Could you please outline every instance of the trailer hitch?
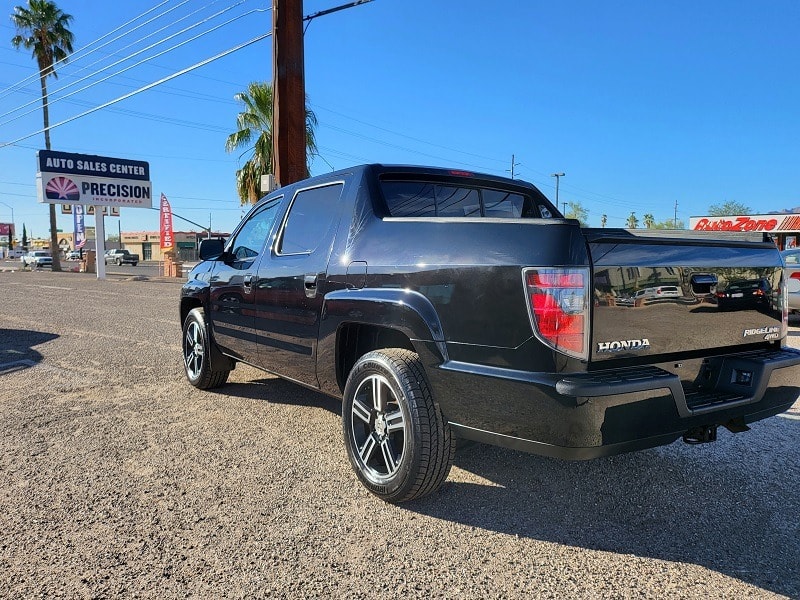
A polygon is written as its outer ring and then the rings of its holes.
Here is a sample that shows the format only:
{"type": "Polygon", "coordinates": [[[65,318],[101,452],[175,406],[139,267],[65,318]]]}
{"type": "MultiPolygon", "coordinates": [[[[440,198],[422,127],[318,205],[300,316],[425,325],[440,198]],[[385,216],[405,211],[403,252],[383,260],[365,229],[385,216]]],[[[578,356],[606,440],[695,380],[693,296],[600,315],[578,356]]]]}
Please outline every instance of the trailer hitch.
{"type": "Polygon", "coordinates": [[[696,427],[689,430],[683,435],[683,441],[688,444],[693,445],[714,442],[717,440],[717,425],[708,425],[706,426],[696,427]]]}

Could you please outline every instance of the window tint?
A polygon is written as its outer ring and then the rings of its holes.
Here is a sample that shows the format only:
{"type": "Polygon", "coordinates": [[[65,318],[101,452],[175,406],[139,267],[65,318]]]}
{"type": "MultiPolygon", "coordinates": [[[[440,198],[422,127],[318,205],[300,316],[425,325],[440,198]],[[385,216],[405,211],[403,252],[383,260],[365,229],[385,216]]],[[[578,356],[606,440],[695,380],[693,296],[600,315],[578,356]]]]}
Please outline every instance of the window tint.
{"type": "Polygon", "coordinates": [[[256,256],[261,252],[276,216],[281,197],[267,203],[254,212],[243,225],[231,243],[231,252],[239,262],[256,256]]]}
{"type": "Polygon", "coordinates": [[[473,216],[477,217],[481,216],[480,201],[480,197],[477,189],[463,188],[437,185],[435,188],[435,197],[437,209],[437,216],[444,217],[473,216]]]}
{"type": "Polygon", "coordinates": [[[282,254],[302,254],[314,252],[320,243],[324,242],[328,237],[338,214],[339,201],[343,185],[337,184],[300,191],[296,194],[287,218],[278,252],[282,254]]]}
{"type": "Polygon", "coordinates": [[[517,193],[495,189],[473,188],[427,182],[403,181],[382,181],[381,185],[390,215],[394,217],[468,217],[517,218],[534,216],[531,210],[525,208],[533,204],[524,196],[517,193]]]}
{"type": "Polygon", "coordinates": [[[436,216],[436,209],[434,185],[430,183],[418,182],[395,182],[387,181],[382,183],[383,190],[391,216],[418,217],[429,217],[436,216]]]}
{"type": "Polygon", "coordinates": [[[520,218],[523,213],[524,197],[518,194],[497,190],[482,190],[484,206],[485,216],[490,217],[520,218]]]}

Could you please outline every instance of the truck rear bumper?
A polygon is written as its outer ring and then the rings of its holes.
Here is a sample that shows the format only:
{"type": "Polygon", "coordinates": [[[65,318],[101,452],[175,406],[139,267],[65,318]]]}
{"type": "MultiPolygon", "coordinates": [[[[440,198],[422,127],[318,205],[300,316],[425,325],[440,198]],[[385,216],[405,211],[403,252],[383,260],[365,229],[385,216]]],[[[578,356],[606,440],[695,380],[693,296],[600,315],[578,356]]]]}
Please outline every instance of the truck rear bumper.
{"type": "Polygon", "coordinates": [[[549,456],[570,459],[587,459],[669,444],[693,428],[754,422],[785,411],[796,401],[800,392],[800,351],[786,348],[777,350],[761,350],[710,358],[703,361],[694,386],[683,386],[679,377],[655,366],[638,367],[576,374],[541,374],[449,361],[429,373],[436,398],[456,434],[469,439],[549,456]]]}

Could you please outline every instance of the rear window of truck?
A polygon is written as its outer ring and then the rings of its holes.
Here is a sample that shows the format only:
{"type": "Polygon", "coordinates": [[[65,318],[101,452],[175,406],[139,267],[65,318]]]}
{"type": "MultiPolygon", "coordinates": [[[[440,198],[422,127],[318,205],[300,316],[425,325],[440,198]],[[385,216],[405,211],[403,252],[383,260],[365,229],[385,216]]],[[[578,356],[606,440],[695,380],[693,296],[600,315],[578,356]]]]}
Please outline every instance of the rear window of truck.
{"type": "Polygon", "coordinates": [[[381,180],[381,187],[390,217],[467,217],[514,218],[551,217],[547,207],[537,207],[529,196],[507,190],[461,186],[452,184],[421,181],[403,181],[381,180]]]}

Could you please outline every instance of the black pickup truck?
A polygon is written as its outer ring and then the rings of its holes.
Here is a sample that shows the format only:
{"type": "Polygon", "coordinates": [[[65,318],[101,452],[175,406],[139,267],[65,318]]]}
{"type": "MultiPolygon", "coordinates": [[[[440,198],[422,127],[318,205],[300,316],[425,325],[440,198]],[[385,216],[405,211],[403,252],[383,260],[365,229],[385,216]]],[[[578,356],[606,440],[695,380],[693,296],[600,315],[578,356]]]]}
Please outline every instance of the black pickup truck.
{"type": "Polygon", "coordinates": [[[191,384],[203,390],[222,385],[239,360],[342,400],[344,442],[354,471],[370,491],[389,502],[402,502],[437,490],[447,476],[455,452],[455,436],[556,457],[585,459],[672,443],[681,437],[690,444],[714,441],[720,425],[735,433],[748,430],[747,424],[786,411],[800,394],[800,353],[785,346],[788,326],[786,291],[780,255],[772,242],[702,237],[657,237],[616,229],[582,229],[576,221],[567,219],[530,183],[467,172],[428,168],[366,165],[309,179],[272,192],[253,207],[228,240],[205,240],[200,247],[202,261],[190,274],[179,301],[185,371],[191,384]],[[717,297],[747,280],[760,282],[749,297],[720,309],[717,297]]]}

